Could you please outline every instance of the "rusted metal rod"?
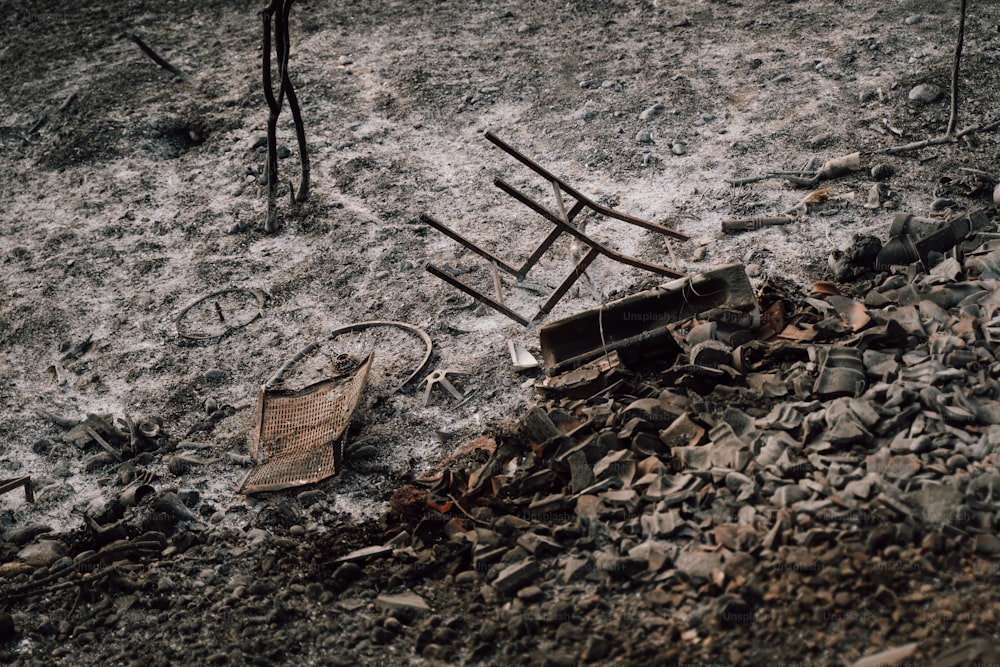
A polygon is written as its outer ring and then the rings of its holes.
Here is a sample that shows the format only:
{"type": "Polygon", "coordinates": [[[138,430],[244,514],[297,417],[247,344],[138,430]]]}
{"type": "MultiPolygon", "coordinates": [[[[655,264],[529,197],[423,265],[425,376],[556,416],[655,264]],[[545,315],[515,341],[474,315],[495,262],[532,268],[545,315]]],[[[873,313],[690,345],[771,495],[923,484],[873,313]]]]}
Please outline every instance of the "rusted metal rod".
{"type": "Polygon", "coordinates": [[[15,478],[0,481],[0,495],[22,486],[24,487],[26,502],[34,502],[33,488],[31,483],[30,476],[23,476],[15,478]]]}
{"type": "Polygon", "coordinates": [[[500,139],[491,131],[485,132],[485,138],[550,182],[558,184],[563,191],[577,200],[578,204],[582,204],[605,216],[628,222],[652,231],[656,231],[679,240],[687,240],[688,236],[667,227],[639,218],[622,213],[593,201],[565,182],[511,146],[500,139]]]}
{"type": "Polygon", "coordinates": [[[517,313],[496,300],[468,286],[464,283],[456,278],[432,265],[428,264],[426,268],[428,272],[463,292],[503,314],[523,326],[528,326],[530,322],[526,319],[517,313]]]}
{"type": "Polygon", "coordinates": [[[597,249],[592,247],[574,268],[572,272],[552,294],[540,308],[535,319],[539,319],[544,315],[549,313],[572,286],[584,273],[589,266],[597,257],[600,253],[597,249]]]}
{"type": "Polygon", "coordinates": [[[765,227],[789,224],[795,220],[790,216],[762,216],[742,219],[727,219],[722,221],[721,226],[723,233],[731,234],[741,232],[758,230],[765,227]]]}
{"type": "Polygon", "coordinates": [[[529,197],[501,179],[495,177],[494,184],[502,190],[527,206],[557,226],[560,230],[573,236],[582,242],[589,246],[598,248],[600,252],[615,261],[652,272],[677,278],[685,275],[672,269],[633,258],[614,251],[581,232],[574,227],[563,222],[561,218],[533,200],[529,197]]]}
{"type": "Polygon", "coordinates": [[[448,227],[428,214],[425,213],[420,216],[421,221],[433,227],[447,236],[451,238],[465,247],[491,262],[495,263],[498,267],[506,272],[519,278],[524,278],[524,273],[500,260],[490,253],[452,230],[448,227]]]}
{"type": "Polygon", "coordinates": [[[490,131],[485,136],[491,142],[547,180],[553,189],[558,209],[555,213],[499,178],[493,179],[496,186],[543,217],[555,226],[519,269],[505,263],[427,214],[421,215],[421,220],[490,262],[490,267],[496,298],[490,297],[452,275],[432,265],[427,265],[427,271],[477,300],[525,326],[549,313],[577,280],[585,276],[586,269],[600,254],[620,263],[674,278],[684,277],[681,272],[620,253],[586,235],[582,224],[574,224],[574,220],[585,208],[604,216],[618,219],[673,238],[688,239],[685,235],[663,226],[620,213],[593,201],[497,137],[490,131]],[[500,269],[518,278],[519,283],[564,232],[588,247],[586,254],[578,260],[572,271],[548,297],[531,321],[508,308],[504,301],[499,273],[500,269]],[[573,205],[567,210],[562,194],[575,198],[573,205]]]}
{"type": "Polygon", "coordinates": [[[291,5],[295,0],[286,0],[283,10],[283,15],[281,27],[285,49],[281,74],[281,86],[288,98],[289,106],[293,119],[299,151],[301,169],[300,186],[294,199],[298,202],[305,202],[308,198],[310,179],[310,168],[303,121],[296,94],[288,74],[288,64],[290,48],[290,41],[288,29],[288,19],[291,5]]]}

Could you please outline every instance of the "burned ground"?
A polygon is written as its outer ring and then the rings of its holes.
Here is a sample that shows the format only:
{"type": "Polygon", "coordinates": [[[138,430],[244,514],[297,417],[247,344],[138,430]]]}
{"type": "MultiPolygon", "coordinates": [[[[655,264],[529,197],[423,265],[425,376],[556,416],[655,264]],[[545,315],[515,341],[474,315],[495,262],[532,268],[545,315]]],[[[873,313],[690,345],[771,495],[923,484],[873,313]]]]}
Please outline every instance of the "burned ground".
{"type": "MultiPolygon", "coordinates": [[[[0,496],[1,579],[17,636],[0,624],[1,657],[13,663],[128,664],[135,662],[510,664],[611,661],[629,665],[668,662],[844,664],[876,650],[918,642],[916,661],[976,637],[996,638],[995,563],[969,532],[860,539],[822,563],[755,557],[755,582],[731,600],[728,581],[654,583],[587,561],[578,580],[562,582],[548,559],[528,595],[489,592],[496,571],[476,572],[469,545],[451,538],[486,521],[511,561],[520,556],[516,521],[496,522],[522,509],[498,499],[437,511],[398,500],[455,449],[485,434],[503,446],[538,396],[509,365],[507,338],[538,352],[538,334],[472,302],[423,271],[427,263],[448,264],[485,289],[491,277],[481,262],[418,221],[427,211],[502,256],[522,260],[549,229],[491,186],[494,173],[544,199],[551,195],[536,178],[482,138],[488,129],[598,201],[677,229],[693,239],[673,246],[685,274],[743,262],[757,287],[779,277],[802,289],[831,278],[828,256],[862,233],[885,239],[896,211],[925,215],[942,195],[961,209],[993,206],[989,188],[958,187],[976,170],[991,178],[999,170],[996,132],[899,156],[881,150],[942,133],[949,117],[947,93],[927,104],[908,99],[911,88],[928,82],[948,91],[959,3],[840,0],[714,2],[298,2],[292,9],[290,69],[304,114],[313,172],[312,199],[301,206],[279,201],[280,231],[264,235],[263,152],[255,147],[267,119],[260,73],[260,5],[243,1],[83,3],[7,1],[0,53],[0,146],[0,478],[31,475],[37,500],[26,504],[19,489],[0,496]],[[424,328],[435,342],[432,367],[461,367],[472,374],[457,381],[471,400],[457,408],[441,395],[425,408],[420,387],[390,393],[421,347],[406,335],[374,331],[342,341],[353,350],[376,345],[376,368],[350,437],[347,471],[307,494],[248,500],[239,495],[257,390],[293,354],[339,325],[374,319],[399,319],[424,328]],[[113,507],[125,474],[92,443],[76,446],[65,434],[88,414],[158,420],[162,438],[130,463],[154,473],[157,493],[175,493],[199,519],[182,519],[163,509],[113,507]],[[777,178],[736,188],[725,181],[857,152],[864,168],[831,181],[827,200],[794,223],[731,236],[719,234],[721,219],[780,214],[810,192],[777,178]],[[189,341],[177,336],[175,317],[196,298],[233,286],[266,294],[263,316],[215,341],[189,341]],[[102,545],[83,515],[120,520],[139,548],[96,559],[86,553],[102,545]],[[18,555],[26,543],[57,540],[61,559],[27,571],[18,555]],[[864,208],[878,163],[891,166],[887,207],[864,208]],[[183,81],[157,66],[128,38],[134,33],[189,76],[183,81]],[[390,543],[399,551],[391,557],[337,562],[355,549],[390,543]],[[179,450],[213,462],[169,467],[179,450]],[[420,595],[433,610],[422,613],[411,599],[375,600],[410,592],[420,595]],[[884,538],[906,553],[887,566],[884,538]]],[[[967,20],[960,127],[991,122],[997,109],[998,17],[990,3],[971,1],[967,20]]],[[[548,319],[553,320],[657,284],[649,275],[601,259],[588,271],[596,290],[573,289],[548,319]]],[[[646,262],[673,262],[660,236],[594,220],[587,231],[646,262]]],[[[597,554],[607,544],[582,533],[574,515],[531,531],[597,554]]],[[[297,150],[287,110],[279,126],[281,180],[297,180],[297,150]]],[[[568,272],[574,248],[561,242],[531,280],[553,284],[568,272]]],[[[753,405],[717,390],[703,400],[707,414],[737,406],[755,418],[770,413],[772,398],[753,405]]],[[[541,297],[509,283],[509,301],[519,312],[536,309],[541,297]]],[[[487,463],[481,450],[448,465],[463,476],[487,463]]],[[[958,478],[989,472],[989,464],[976,460],[958,478]]]]}

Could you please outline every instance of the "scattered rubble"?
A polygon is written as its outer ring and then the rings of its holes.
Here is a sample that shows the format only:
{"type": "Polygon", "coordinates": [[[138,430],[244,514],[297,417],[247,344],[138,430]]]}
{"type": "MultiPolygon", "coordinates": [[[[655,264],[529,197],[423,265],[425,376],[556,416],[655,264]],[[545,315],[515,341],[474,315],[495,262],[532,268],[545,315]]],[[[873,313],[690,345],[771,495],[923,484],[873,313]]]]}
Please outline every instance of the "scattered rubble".
{"type": "MultiPolygon", "coordinates": [[[[497,445],[478,469],[441,475],[425,482],[424,510],[405,543],[418,550],[438,538],[468,550],[469,562],[453,571],[457,582],[483,582],[479,593],[487,603],[545,599],[545,581],[615,585],[628,580],[650,600],[688,601],[701,624],[676,616],[660,618],[692,648],[713,631],[766,618],[778,628],[795,610],[813,617],[870,619],[914,617],[921,597],[902,575],[910,568],[931,569],[956,546],[989,557],[997,553],[996,449],[1000,441],[1000,393],[994,381],[997,341],[992,332],[996,271],[973,263],[989,246],[995,225],[983,211],[937,222],[939,229],[974,228],[973,240],[960,245],[939,240],[938,255],[888,272],[879,269],[873,251],[853,255],[860,281],[850,285],[820,286],[813,297],[770,283],[729,311],[707,291],[691,289],[683,305],[641,309],[657,327],[620,332],[622,303],[543,327],[543,354],[552,376],[537,386],[548,403],[529,412],[513,430],[497,435],[497,445]],[[787,572],[798,572],[802,583],[815,580],[806,597],[778,586],[787,572]],[[656,353],[623,362],[623,340],[656,353]],[[600,355],[599,321],[611,354],[600,355]],[[758,308],[773,314],[763,322],[758,308]],[[950,259],[959,268],[942,270],[950,259]],[[661,353],[668,340],[674,352],[661,353]]],[[[915,656],[917,642],[859,657],[854,665],[882,664],[915,656]]],[[[743,294],[729,266],[730,296],[743,294]]],[[[694,286],[713,278],[706,275],[684,279],[694,286]]],[[[645,295],[623,303],[658,303],[645,295]]]]}
{"type": "MultiPolygon", "coordinates": [[[[990,223],[957,239],[954,224],[971,198],[985,206],[996,183],[995,121],[899,149],[922,151],[912,159],[889,152],[807,194],[786,186],[814,187],[825,159],[916,138],[941,122],[946,103],[909,103],[913,85],[942,79],[934,67],[953,32],[953,10],[858,3],[687,3],[588,3],[586,11],[557,12],[536,3],[452,3],[431,14],[405,2],[334,10],[316,3],[301,15],[293,78],[312,93],[302,112],[319,121],[316,196],[286,219],[281,234],[262,236],[247,220],[266,187],[259,96],[244,78],[261,27],[226,3],[200,3],[193,22],[177,20],[169,3],[138,3],[125,12],[129,23],[184,69],[173,84],[121,36],[121,8],[60,6],[57,12],[15,1],[7,51],[6,184],[4,347],[5,506],[0,529],[0,662],[70,664],[367,664],[865,664],[880,662],[951,665],[998,662],[996,577],[994,232],[990,223]],[[530,257],[534,228],[513,210],[492,217],[466,142],[491,126],[607,205],[662,219],[701,239],[674,259],[660,232],[631,229],[619,239],[598,221],[585,234],[690,275],[742,260],[755,288],[752,313],[711,315],[696,294],[690,310],[618,353],[586,337],[588,359],[543,373],[517,349],[509,365],[495,317],[421,273],[427,260],[485,292],[515,286],[545,300],[588,250],[565,235],[528,282],[472,263],[417,221],[419,207],[438,205],[504,257],[530,257]],[[447,389],[421,410],[420,391],[380,399],[436,367],[377,352],[401,373],[359,413],[343,477],[258,500],[231,493],[250,463],[246,450],[254,390],[287,352],[345,321],[384,316],[419,322],[435,335],[440,370],[460,366],[476,374],[453,383],[483,399],[463,405],[447,389]],[[822,156],[758,189],[724,185],[722,176],[796,167],[804,146],[822,156]],[[218,294],[171,321],[188,300],[230,284],[266,294],[266,314],[247,291],[218,294]],[[511,404],[523,405],[532,382],[541,401],[518,425],[494,425],[511,404]],[[861,233],[821,275],[826,254],[856,230],[861,233]],[[75,418],[46,425],[32,415],[39,405],[75,418]],[[917,213],[901,233],[885,234],[894,212],[917,213]],[[382,508],[397,488],[389,516],[365,522],[382,508]],[[457,445],[443,462],[427,454],[457,445]]],[[[996,34],[976,11],[970,17],[970,120],[994,102],[996,34]]],[[[559,304],[563,313],[651,288],[656,277],[627,288],[618,265],[598,259],[559,304]]],[[[503,175],[559,218],[567,192],[534,187],[508,164],[503,175]]],[[[541,359],[531,328],[513,335],[541,359]]]]}

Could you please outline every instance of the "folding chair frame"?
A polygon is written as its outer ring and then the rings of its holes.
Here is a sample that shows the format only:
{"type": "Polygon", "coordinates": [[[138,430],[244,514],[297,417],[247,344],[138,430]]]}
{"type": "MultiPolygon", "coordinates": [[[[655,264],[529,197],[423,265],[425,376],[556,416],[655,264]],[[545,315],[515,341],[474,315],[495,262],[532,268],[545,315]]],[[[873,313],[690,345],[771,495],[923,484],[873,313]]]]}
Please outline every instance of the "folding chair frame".
{"type": "Polygon", "coordinates": [[[556,226],[535,249],[521,267],[515,268],[467,239],[426,213],[421,216],[421,220],[485,259],[490,263],[497,298],[488,296],[434,265],[428,264],[426,268],[432,274],[517,322],[525,326],[549,313],[598,256],[603,255],[617,262],[673,278],[684,277],[682,273],[661,265],[650,263],[618,252],[593,239],[573,225],[573,221],[584,209],[656,232],[673,239],[686,240],[687,236],[669,228],[643,219],[621,213],[593,201],[500,139],[490,131],[484,135],[491,142],[547,180],[552,186],[559,213],[553,212],[500,178],[494,178],[494,185],[556,226]],[[565,232],[590,248],[570,273],[546,300],[530,320],[507,307],[504,301],[499,273],[500,269],[521,281],[559,237],[565,232]],[[564,201],[564,194],[575,200],[567,212],[564,201]]]}

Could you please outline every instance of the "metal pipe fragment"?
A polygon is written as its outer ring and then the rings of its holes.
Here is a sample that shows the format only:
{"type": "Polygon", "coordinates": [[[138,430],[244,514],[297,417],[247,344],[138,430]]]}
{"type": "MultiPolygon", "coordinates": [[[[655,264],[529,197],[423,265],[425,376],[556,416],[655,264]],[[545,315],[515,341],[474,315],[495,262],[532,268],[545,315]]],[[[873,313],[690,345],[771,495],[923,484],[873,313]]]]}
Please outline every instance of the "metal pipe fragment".
{"type": "Polygon", "coordinates": [[[729,219],[723,220],[721,224],[723,233],[732,234],[747,231],[754,231],[765,227],[789,224],[795,220],[792,216],[763,216],[741,219],[729,219]]]}

